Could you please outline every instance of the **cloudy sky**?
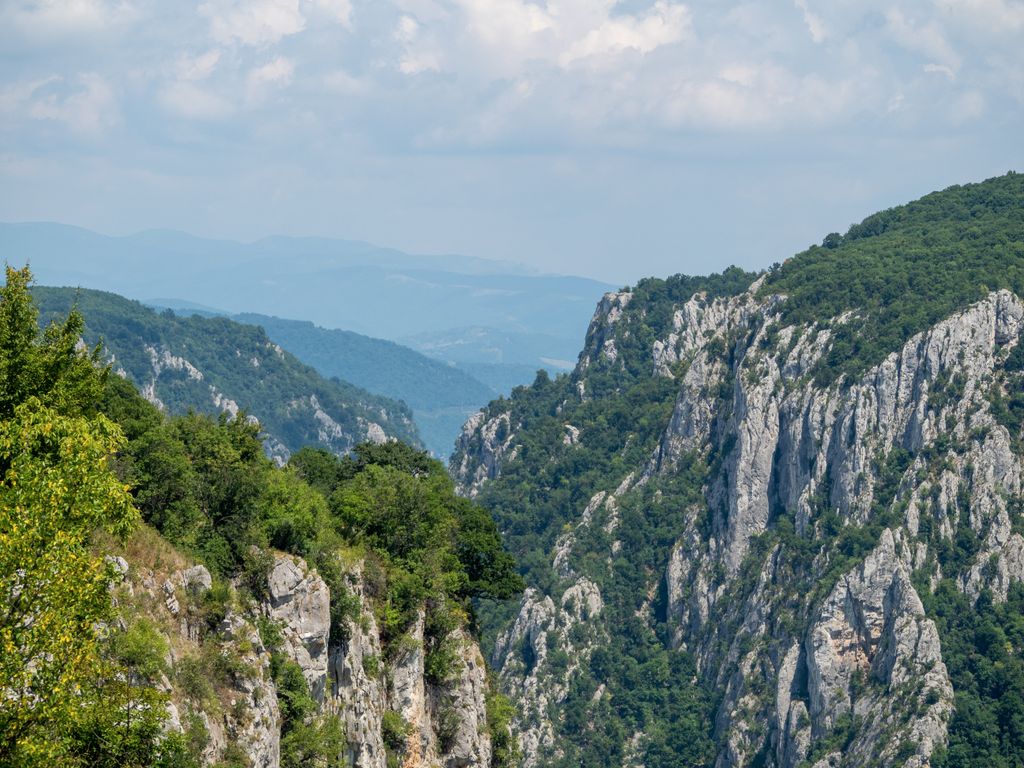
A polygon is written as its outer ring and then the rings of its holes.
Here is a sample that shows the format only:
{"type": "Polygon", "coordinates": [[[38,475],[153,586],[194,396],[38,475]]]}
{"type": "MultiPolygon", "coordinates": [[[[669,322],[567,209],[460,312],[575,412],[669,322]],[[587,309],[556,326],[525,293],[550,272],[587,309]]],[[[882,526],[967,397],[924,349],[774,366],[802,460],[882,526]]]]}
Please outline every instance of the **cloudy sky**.
{"type": "Polygon", "coordinates": [[[647,274],[709,271],[730,264],[765,266],[874,211],[943,187],[1024,168],[1024,0],[782,0],[754,4],[724,0],[161,0],[0,0],[0,221],[54,220],[120,235],[156,226],[245,241],[272,233],[357,238],[414,252],[451,252],[521,261],[546,271],[570,272],[625,283],[647,274]]]}

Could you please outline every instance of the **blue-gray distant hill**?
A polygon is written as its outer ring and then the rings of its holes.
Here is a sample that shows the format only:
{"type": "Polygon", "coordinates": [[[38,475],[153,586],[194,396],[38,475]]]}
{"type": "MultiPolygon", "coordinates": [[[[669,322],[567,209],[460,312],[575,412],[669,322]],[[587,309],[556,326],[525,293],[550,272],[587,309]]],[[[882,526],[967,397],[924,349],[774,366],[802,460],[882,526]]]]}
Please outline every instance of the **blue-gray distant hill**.
{"type": "Polygon", "coordinates": [[[173,415],[193,410],[208,413],[237,413],[240,409],[258,418],[265,433],[268,453],[282,459],[304,445],[318,445],[337,453],[344,453],[361,441],[397,438],[419,445],[419,437],[408,405],[371,393],[341,379],[324,377],[273,341],[262,328],[222,317],[178,316],[171,311],[159,313],[138,303],[111,293],[84,289],[37,287],[32,290],[43,323],[64,315],[76,303],[86,320],[85,342],[91,346],[101,341],[114,371],[129,378],[149,400],[173,415]]]}
{"type": "Polygon", "coordinates": [[[597,300],[614,287],[588,278],[534,274],[520,265],[452,255],[413,255],[360,242],[317,238],[270,237],[251,243],[206,239],[170,231],[149,231],[125,237],[109,237],[75,227],[49,223],[0,224],[0,252],[13,263],[30,262],[40,284],[73,285],[110,291],[142,301],[168,295],[200,307],[217,307],[231,314],[246,312],[311,321],[322,328],[342,328],[375,337],[401,341],[407,337],[418,351],[488,376],[501,392],[509,384],[530,383],[537,368],[561,369],[545,360],[575,359],[597,300]],[[478,329],[487,329],[491,337],[485,346],[479,343],[478,329]]]}

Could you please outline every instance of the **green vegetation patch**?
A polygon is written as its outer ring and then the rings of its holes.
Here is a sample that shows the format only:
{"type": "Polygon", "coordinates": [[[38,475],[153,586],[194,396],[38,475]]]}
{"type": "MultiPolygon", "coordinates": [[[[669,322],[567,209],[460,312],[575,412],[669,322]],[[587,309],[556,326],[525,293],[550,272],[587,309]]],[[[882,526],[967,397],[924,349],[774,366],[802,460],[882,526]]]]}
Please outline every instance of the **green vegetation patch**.
{"type": "Polygon", "coordinates": [[[976,184],[951,187],[911,203],[874,214],[842,234],[829,234],[821,246],[813,246],[771,271],[761,294],[783,293],[788,297],[782,308],[784,324],[823,323],[846,312],[855,312],[857,321],[835,325],[833,346],[814,372],[819,383],[827,384],[843,375],[856,377],[916,334],[983,297],[988,291],[1005,288],[1024,296],[1024,174],[1011,173],[976,184]]]}

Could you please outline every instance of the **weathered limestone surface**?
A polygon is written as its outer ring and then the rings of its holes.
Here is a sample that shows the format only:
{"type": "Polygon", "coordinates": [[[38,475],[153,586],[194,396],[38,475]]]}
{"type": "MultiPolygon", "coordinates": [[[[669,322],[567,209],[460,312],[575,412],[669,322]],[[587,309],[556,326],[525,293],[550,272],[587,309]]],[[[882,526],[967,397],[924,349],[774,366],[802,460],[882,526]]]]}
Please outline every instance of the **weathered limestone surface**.
{"type": "MultiPolygon", "coordinates": [[[[706,480],[704,507],[688,510],[675,546],[661,568],[675,643],[694,653],[702,676],[725,692],[715,724],[722,746],[716,762],[721,768],[748,765],[759,754],[771,765],[793,768],[803,762],[848,714],[859,724],[847,750],[820,757],[818,766],[894,765],[926,766],[934,749],[945,741],[954,698],[935,625],[925,614],[911,575],[923,573],[933,583],[943,576],[930,547],[936,537],[952,538],[963,524],[975,532],[983,546],[958,586],[973,599],[985,588],[1004,600],[1010,585],[1024,579],[1024,540],[1013,528],[1008,502],[1021,496],[1021,457],[991,411],[992,388],[1019,386],[1000,366],[1024,332],[1024,304],[1010,292],[998,291],[919,334],[858,378],[819,385],[810,374],[829,349],[836,328],[859,320],[850,314],[806,326],[782,326],[783,297],[758,295],[757,285],[739,296],[711,299],[699,294],[675,307],[670,331],[651,346],[650,375],[671,378],[678,386],[672,415],[653,454],[626,477],[616,477],[579,508],[549,554],[561,582],[554,595],[528,590],[517,617],[499,639],[494,660],[506,690],[522,708],[521,741],[527,767],[558,753],[557,730],[542,714],[564,697],[574,670],[552,672],[545,663],[551,647],[561,649],[577,664],[615,628],[602,624],[600,591],[572,568],[579,530],[598,521],[614,534],[618,497],[655,477],[672,474],[685,456],[725,449],[720,471],[706,480]],[[837,554],[821,523],[824,513],[837,514],[843,526],[872,526],[881,532],[872,550],[837,578],[822,581],[837,554]],[[797,534],[819,544],[812,560],[795,569],[777,545],[762,555],[751,544],[786,516],[797,534]],[[588,631],[570,635],[566,628],[582,622],[588,631]]],[[[451,470],[463,491],[474,495],[515,459],[516,430],[507,412],[493,409],[466,424],[451,470]]],[[[629,292],[606,295],[600,302],[571,382],[576,397],[589,398],[587,375],[594,366],[622,365],[615,335],[627,312],[643,312],[629,292]]],[[[643,734],[637,734],[627,754],[640,755],[643,734]]],[[[564,445],[574,449],[582,438],[576,434],[564,445]]]]}

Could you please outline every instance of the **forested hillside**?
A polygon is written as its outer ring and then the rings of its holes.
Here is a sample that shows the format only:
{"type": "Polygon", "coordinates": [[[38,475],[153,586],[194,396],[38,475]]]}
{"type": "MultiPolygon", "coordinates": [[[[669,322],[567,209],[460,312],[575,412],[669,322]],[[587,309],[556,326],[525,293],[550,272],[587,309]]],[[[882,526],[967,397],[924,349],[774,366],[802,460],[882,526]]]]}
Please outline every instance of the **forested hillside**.
{"type": "Polygon", "coordinates": [[[78,343],[86,323],[76,309],[41,332],[24,271],[7,270],[7,286],[0,291],[0,688],[0,764],[7,766],[130,766],[248,768],[354,765],[377,768],[402,764],[508,766],[516,761],[507,703],[492,690],[472,634],[474,598],[510,598],[522,586],[488,513],[456,495],[443,466],[405,443],[361,444],[344,459],[320,448],[303,448],[281,469],[264,456],[256,425],[227,414],[166,416],[78,343]]]}
{"type": "Polygon", "coordinates": [[[589,766],[1017,766],[1024,762],[1024,680],[1022,492],[1024,301],[1024,176],[1011,174],[979,184],[954,187],[869,218],[759,276],[733,270],[708,278],[647,279],[600,302],[574,373],[536,383],[492,404],[467,425],[450,468],[463,490],[492,510],[529,587],[519,606],[493,605],[483,615],[488,644],[506,690],[518,706],[525,766],[589,766]]]}
{"type": "Polygon", "coordinates": [[[283,460],[304,445],[319,445],[341,454],[364,440],[382,441],[392,437],[418,444],[418,436],[407,405],[372,394],[340,379],[327,379],[270,340],[261,328],[217,317],[178,317],[169,312],[157,313],[136,302],[105,292],[64,288],[35,287],[33,291],[44,323],[67,312],[76,304],[86,319],[83,337],[89,347],[102,342],[104,359],[111,360],[114,372],[128,377],[151,402],[170,414],[183,414],[190,410],[209,414],[245,412],[259,420],[269,454],[283,460]]]}
{"type": "Polygon", "coordinates": [[[462,425],[468,417],[495,396],[496,392],[453,365],[429,358],[399,344],[342,330],[321,328],[309,322],[290,320],[244,312],[233,317],[237,322],[261,326],[272,340],[327,377],[336,377],[369,391],[408,404],[424,445],[437,456],[447,458],[462,425]]]}

